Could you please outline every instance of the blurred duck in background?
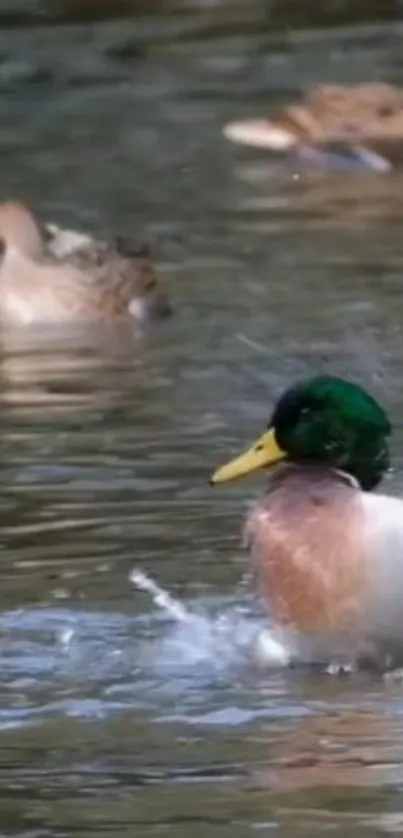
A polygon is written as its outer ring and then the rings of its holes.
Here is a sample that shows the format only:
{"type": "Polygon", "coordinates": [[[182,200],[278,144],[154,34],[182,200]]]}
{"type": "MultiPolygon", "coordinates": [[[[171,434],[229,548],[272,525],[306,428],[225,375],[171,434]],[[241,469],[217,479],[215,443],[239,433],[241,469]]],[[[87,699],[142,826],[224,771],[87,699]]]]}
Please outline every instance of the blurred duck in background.
{"type": "Polygon", "coordinates": [[[22,204],[14,202],[0,204],[0,320],[8,325],[51,324],[86,321],[116,322],[125,319],[146,322],[170,313],[171,309],[167,296],[158,278],[147,249],[131,247],[121,239],[111,242],[99,241],[90,236],[49,224],[44,230],[31,212],[22,204]]]}
{"type": "Polygon", "coordinates": [[[268,118],[249,119],[229,123],[222,129],[227,139],[237,143],[278,152],[292,152],[309,161],[341,167],[370,169],[384,173],[391,169],[390,155],[394,156],[403,150],[403,89],[383,83],[364,83],[355,86],[329,85],[318,86],[306,92],[299,103],[287,106],[268,118]]]}

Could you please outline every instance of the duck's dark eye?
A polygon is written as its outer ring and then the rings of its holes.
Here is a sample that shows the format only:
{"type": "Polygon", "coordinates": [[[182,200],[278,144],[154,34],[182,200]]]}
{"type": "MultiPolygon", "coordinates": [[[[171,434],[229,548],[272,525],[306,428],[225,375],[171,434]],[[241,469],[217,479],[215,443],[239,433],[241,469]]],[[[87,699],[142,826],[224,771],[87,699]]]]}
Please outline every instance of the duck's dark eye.
{"type": "Polygon", "coordinates": [[[42,239],[43,237],[44,242],[48,244],[54,240],[55,236],[54,232],[46,225],[42,225],[44,226],[41,229],[42,239]]]}
{"type": "Polygon", "coordinates": [[[145,284],[144,288],[147,292],[155,290],[157,286],[157,283],[155,279],[151,279],[145,284]]]}
{"type": "Polygon", "coordinates": [[[117,236],[115,239],[115,245],[117,250],[120,255],[128,257],[137,258],[146,258],[150,256],[150,251],[147,245],[141,244],[139,245],[135,244],[124,236],[117,236]]]}
{"type": "Polygon", "coordinates": [[[393,116],[395,112],[394,108],[388,105],[383,105],[385,106],[381,106],[378,110],[378,116],[381,118],[388,118],[393,116]]]}
{"type": "Polygon", "coordinates": [[[150,257],[150,248],[145,244],[142,244],[138,245],[132,245],[132,252],[133,256],[142,257],[142,258],[146,258],[150,257]]]}

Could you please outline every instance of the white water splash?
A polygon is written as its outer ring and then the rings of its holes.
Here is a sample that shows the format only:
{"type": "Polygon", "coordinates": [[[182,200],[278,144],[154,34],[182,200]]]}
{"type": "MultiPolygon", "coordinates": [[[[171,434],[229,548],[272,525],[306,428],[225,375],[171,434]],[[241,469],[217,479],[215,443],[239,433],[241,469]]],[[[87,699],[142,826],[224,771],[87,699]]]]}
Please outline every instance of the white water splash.
{"type": "Polygon", "coordinates": [[[159,586],[148,576],[142,571],[138,569],[134,569],[129,576],[131,583],[140,590],[150,594],[155,604],[166,612],[168,616],[172,617],[175,621],[186,622],[192,619],[192,615],[179,601],[174,599],[170,594],[159,586]]]}
{"type": "Polygon", "coordinates": [[[136,588],[150,594],[155,605],[163,611],[175,624],[172,630],[167,632],[158,654],[159,663],[170,666],[193,665],[203,663],[216,671],[225,669],[239,663],[241,658],[262,667],[283,667],[289,665],[291,658],[291,650],[266,627],[262,628],[261,622],[244,607],[232,605],[215,613],[208,612],[206,608],[195,610],[186,607],[162,588],[142,570],[136,569],[130,573],[129,579],[136,588]]]}

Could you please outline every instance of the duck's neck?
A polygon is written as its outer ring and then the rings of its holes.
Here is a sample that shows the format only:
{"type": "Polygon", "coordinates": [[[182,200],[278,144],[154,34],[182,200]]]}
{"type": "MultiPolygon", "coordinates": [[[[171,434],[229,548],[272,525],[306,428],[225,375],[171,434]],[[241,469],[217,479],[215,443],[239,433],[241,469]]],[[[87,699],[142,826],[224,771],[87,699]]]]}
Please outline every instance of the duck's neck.
{"type": "Polygon", "coordinates": [[[297,479],[301,481],[301,485],[304,483],[320,486],[322,484],[338,486],[347,486],[358,491],[362,491],[362,487],[356,477],[341,469],[334,468],[320,463],[297,463],[289,461],[283,461],[269,473],[269,491],[277,488],[291,477],[293,482],[297,479]]]}
{"type": "Polygon", "coordinates": [[[38,260],[44,255],[44,245],[39,228],[29,216],[24,217],[20,225],[15,224],[9,228],[2,231],[0,226],[0,237],[3,231],[4,253],[4,258],[10,260],[16,260],[33,261],[38,260]]]}
{"type": "Polygon", "coordinates": [[[358,490],[362,490],[360,484],[357,478],[347,472],[340,469],[334,468],[329,470],[336,476],[348,485],[358,490]]]}
{"type": "Polygon", "coordinates": [[[349,456],[344,456],[342,451],[336,452],[333,462],[326,463],[317,459],[305,458],[283,461],[288,465],[310,470],[312,474],[326,471],[335,475],[342,475],[344,480],[364,491],[371,491],[378,485],[389,466],[389,452],[384,438],[367,438],[363,436],[355,445],[354,449],[349,456]]]}

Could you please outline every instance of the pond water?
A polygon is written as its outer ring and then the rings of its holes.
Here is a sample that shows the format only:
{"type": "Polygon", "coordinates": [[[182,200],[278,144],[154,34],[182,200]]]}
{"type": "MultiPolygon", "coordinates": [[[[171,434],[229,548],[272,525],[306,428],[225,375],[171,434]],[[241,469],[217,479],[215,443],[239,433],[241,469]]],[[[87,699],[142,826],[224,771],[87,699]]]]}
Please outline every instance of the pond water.
{"type": "Polygon", "coordinates": [[[18,3],[0,4],[0,107],[1,195],[29,201],[44,217],[99,233],[119,232],[150,243],[174,305],[175,315],[149,334],[95,330],[1,335],[0,646],[0,827],[2,836],[149,836],[231,838],[267,834],[296,838],[325,834],[367,836],[403,833],[403,697],[401,681],[363,676],[344,679],[261,668],[250,651],[265,622],[255,598],[239,536],[247,502],[262,491],[262,480],[212,490],[207,481],[212,468],[261,430],[277,395],[298,376],[325,370],[359,378],[388,407],[394,424],[393,471],[386,480],[387,491],[403,492],[403,173],[397,169],[389,176],[312,170],[227,144],[220,131],[227,120],[263,113],[317,81],[403,80],[402,49],[403,25],[394,6],[360,3],[355,9],[299,4],[151,3],[18,3]]]}

